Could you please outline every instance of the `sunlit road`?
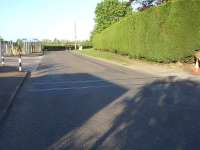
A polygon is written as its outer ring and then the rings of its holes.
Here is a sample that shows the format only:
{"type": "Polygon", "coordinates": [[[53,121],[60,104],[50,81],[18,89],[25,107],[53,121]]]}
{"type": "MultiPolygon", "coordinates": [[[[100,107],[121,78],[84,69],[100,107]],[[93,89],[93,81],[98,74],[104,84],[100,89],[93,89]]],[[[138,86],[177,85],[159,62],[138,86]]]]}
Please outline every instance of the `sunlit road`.
{"type": "MultiPolygon", "coordinates": [[[[42,56],[34,56],[30,57],[26,56],[22,56],[22,67],[24,71],[34,71],[37,67],[42,58],[42,56]]],[[[18,61],[19,58],[17,57],[5,57],[5,64],[8,66],[18,67],[19,66],[18,61]]]]}
{"type": "Polygon", "coordinates": [[[65,149],[76,150],[82,149],[118,150],[200,150],[200,121],[199,117],[200,111],[200,84],[187,80],[178,80],[173,77],[165,78],[161,78],[131,70],[121,67],[74,54],[69,52],[53,52],[45,54],[38,68],[26,82],[17,97],[5,120],[0,123],[0,150],[61,150],[65,149]]]}

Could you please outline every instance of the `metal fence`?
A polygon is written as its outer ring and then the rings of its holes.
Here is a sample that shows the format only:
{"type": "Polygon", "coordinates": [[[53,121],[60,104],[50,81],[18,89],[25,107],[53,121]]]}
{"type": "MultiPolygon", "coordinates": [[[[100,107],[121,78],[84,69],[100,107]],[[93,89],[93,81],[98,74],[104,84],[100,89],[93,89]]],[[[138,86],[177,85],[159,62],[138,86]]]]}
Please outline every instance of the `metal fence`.
{"type": "Polygon", "coordinates": [[[42,52],[42,45],[40,41],[35,40],[31,41],[25,41],[27,40],[23,41],[22,54],[25,55],[33,53],[38,53],[42,52]]]}
{"type": "Polygon", "coordinates": [[[5,56],[6,49],[8,48],[6,44],[2,41],[0,41],[0,58],[3,56],[5,56]]]}
{"type": "MultiPolygon", "coordinates": [[[[18,47],[16,43],[11,41],[0,41],[0,57],[3,56],[14,56],[19,55],[19,51],[18,47]]],[[[35,53],[41,53],[42,51],[42,45],[40,41],[26,41],[24,40],[22,44],[21,50],[21,54],[24,55],[29,55],[35,53]]]]}

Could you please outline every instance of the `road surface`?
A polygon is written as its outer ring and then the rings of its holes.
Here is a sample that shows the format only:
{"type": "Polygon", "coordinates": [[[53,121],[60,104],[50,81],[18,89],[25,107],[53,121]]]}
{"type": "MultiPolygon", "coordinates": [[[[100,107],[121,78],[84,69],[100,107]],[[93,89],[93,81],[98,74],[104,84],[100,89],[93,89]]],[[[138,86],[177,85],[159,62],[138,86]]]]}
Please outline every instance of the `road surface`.
{"type": "Polygon", "coordinates": [[[25,83],[16,99],[5,120],[0,125],[0,150],[7,150],[75,150],[96,149],[103,150],[178,150],[195,150],[200,149],[200,121],[199,117],[200,111],[200,84],[187,80],[179,80],[175,77],[161,78],[100,61],[90,58],[84,57],[68,52],[52,52],[46,54],[41,61],[37,69],[25,83]]]}
{"type": "MultiPolygon", "coordinates": [[[[22,56],[22,67],[23,71],[35,71],[43,56],[22,56]]],[[[17,67],[19,66],[18,61],[19,58],[17,56],[15,57],[5,57],[5,64],[8,66],[17,67]]]]}

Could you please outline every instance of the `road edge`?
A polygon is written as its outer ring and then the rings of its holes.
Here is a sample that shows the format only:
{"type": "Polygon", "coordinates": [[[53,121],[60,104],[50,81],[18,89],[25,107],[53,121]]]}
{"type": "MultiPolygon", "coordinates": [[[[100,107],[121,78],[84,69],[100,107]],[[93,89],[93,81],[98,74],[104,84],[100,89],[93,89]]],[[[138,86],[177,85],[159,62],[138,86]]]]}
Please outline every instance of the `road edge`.
{"type": "Polygon", "coordinates": [[[8,104],[4,111],[3,112],[1,116],[0,114],[0,123],[5,119],[8,114],[9,109],[11,108],[14,101],[17,95],[20,91],[20,90],[22,87],[25,81],[28,77],[30,74],[31,73],[27,71],[26,73],[25,71],[25,74],[23,78],[17,86],[14,92],[13,92],[8,100],[8,104]]]}
{"type": "Polygon", "coordinates": [[[77,51],[73,52],[75,51],[72,51],[73,54],[78,55],[84,57],[85,57],[96,60],[111,64],[121,66],[119,67],[124,67],[124,68],[137,71],[143,73],[149,74],[155,76],[161,77],[165,77],[166,76],[151,73],[149,72],[144,72],[140,70],[134,69],[126,65],[113,61],[97,57],[88,55],[87,54],[83,54],[77,51]]]}
{"type": "Polygon", "coordinates": [[[156,74],[149,72],[144,72],[141,70],[133,69],[132,67],[128,66],[125,65],[117,62],[108,60],[101,58],[96,57],[84,54],[81,53],[77,51],[75,52],[72,51],[72,54],[73,52],[76,56],[77,55],[90,58],[94,59],[108,63],[121,66],[122,67],[124,67],[131,70],[136,70],[143,73],[147,73],[155,76],[164,77],[175,76],[179,79],[189,79],[194,81],[198,81],[199,83],[200,79],[199,76],[194,76],[191,74],[187,74],[189,73],[184,72],[177,74],[178,73],[166,74],[157,74],[156,72],[156,74]]]}

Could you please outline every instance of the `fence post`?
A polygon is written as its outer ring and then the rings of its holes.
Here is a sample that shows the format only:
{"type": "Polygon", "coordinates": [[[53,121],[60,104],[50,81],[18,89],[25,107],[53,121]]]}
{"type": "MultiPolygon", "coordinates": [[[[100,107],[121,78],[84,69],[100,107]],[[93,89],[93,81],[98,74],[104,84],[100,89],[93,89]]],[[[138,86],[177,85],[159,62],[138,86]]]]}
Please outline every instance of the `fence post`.
{"type": "Polygon", "coordinates": [[[0,40],[0,47],[1,59],[1,64],[4,65],[5,65],[5,60],[3,51],[2,46],[3,45],[4,46],[2,42],[0,40]]]}

